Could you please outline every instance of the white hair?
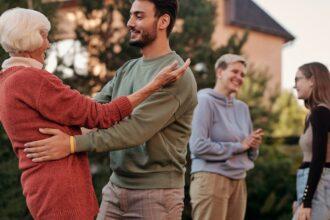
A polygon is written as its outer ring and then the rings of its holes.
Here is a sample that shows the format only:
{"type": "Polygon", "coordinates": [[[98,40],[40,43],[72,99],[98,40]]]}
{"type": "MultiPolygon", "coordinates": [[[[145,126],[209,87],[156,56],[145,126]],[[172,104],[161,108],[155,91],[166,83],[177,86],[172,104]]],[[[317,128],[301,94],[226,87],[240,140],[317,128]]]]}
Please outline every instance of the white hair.
{"type": "Polygon", "coordinates": [[[0,43],[6,52],[11,53],[16,53],[26,51],[33,51],[37,49],[42,46],[43,39],[40,33],[42,31],[48,33],[51,27],[49,20],[42,13],[30,9],[18,8],[14,8],[6,11],[0,16],[0,43]]]}

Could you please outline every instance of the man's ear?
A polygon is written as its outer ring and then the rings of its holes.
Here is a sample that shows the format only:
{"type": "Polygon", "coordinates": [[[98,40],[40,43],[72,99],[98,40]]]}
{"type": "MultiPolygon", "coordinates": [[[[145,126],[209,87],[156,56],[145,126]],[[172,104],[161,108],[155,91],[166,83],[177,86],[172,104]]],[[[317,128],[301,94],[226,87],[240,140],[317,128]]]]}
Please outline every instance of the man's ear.
{"type": "Polygon", "coordinates": [[[159,28],[162,30],[167,29],[167,27],[168,27],[170,23],[170,19],[171,19],[169,15],[167,14],[162,15],[159,19],[158,24],[159,24],[159,28]]]}

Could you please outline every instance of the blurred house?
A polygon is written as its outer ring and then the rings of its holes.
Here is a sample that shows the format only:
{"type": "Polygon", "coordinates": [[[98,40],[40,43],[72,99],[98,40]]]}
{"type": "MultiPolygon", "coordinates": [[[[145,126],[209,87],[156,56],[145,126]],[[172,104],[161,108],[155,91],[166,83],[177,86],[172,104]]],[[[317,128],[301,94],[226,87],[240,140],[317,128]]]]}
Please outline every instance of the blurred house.
{"type": "Polygon", "coordinates": [[[216,48],[226,43],[228,38],[232,35],[236,33],[240,36],[244,33],[245,30],[249,30],[249,37],[247,43],[244,45],[243,52],[247,57],[248,61],[255,67],[262,70],[267,70],[272,77],[270,85],[272,87],[281,85],[282,50],[286,44],[294,40],[293,35],[286,30],[254,2],[250,0],[211,0],[217,4],[217,14],[215,31],[214,31],[212,39],[212,46],[216,48]]]}
{"type": "MultiPolygon", "coordinates": [[[[255,3],[251,0],[210,0],[217,6],[216,11],[216,24],[212,39],[211,45],[215,49],[227,43],[228,38],[234,34],[242,36],[247,29],[249,32],[249,37],[247,42],[243,48],[243,52],[247,57],[249,63],[259,70],[266,70],[272,78],[271,79],[270,87],[274,88],[281,85],[282,50],[285,45],[294,40],[294,36],[279,24],[269,15],[255,3]]],[[[74,31],[76,23],[82,20],[83,12],[79,9],[78,0],[43,0],[44,3],[57,1],[58,2],[63,2],[58,14],[59,16],[57,28],[56,40],[69,39],[74,39],[75,35],[74,31]]],[[[118,13],[113,24],[117,28],[125,29],[125,25],[120,14],[118,13]]],[[[97,25],[97,19],[85,25],[97,25]]],[[[104,0],[110,3],[112,0],[104,0]]],[[[122,35],[127,33],[123,30],[122,35]]],[[[123,36],[117,36],[118,39],[123,36]]]]}

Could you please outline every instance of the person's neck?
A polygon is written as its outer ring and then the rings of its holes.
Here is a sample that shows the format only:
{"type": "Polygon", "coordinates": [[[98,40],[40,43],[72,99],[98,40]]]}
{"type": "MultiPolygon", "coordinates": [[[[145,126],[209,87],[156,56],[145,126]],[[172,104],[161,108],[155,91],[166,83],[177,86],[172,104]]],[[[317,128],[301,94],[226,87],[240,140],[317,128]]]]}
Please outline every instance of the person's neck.
{"type": "Polygon", "coordinates": [[[39,61],[29,57],[21,56],[12,56],[11,54],[10,58],[6,59],[1,65],[2,69],[7,69],[11,67],[17,66],[32,67],[39,69],[42,69],[43,67],[43,63],[39,62],[39,61]]]}
{"type": "Polygon", "coordinates": [[[214,88],[214,92],[215,91],[220,94],[223,95],[228,98],[231,98],[232,93],[229,92],[231,91],[226,90],[224,87],[217,83],[214,88]]]}
{"type": "Polygon", "coordinates": [[[167,38],[165,39],[158,38],[149,45],[143,48],[142,49],[143,59],[148,60],[154,59],[165,55],[170,53],[172,51],[170,47],[169,42],[167,38]]]}

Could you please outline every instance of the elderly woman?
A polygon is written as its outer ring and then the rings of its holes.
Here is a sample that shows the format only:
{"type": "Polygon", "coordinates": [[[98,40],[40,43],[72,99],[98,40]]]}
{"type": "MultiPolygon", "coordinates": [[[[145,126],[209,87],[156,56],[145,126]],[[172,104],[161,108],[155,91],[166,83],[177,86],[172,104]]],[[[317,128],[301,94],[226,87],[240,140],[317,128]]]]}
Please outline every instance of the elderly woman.
{"type": "MultiPolygon", "coordinates": [[[[31,141],[45,138],[46,136],[38,132],[39,127],[51,127],[60,129],[65,132],[72,135],[81,133],[80,127],[96,128],[107,128],[130,114],[133,108],[162,86],[178,79],[185,71],[189,64],[189,60],[182,68],[177,68],[175,63],[165,68],[156,76],[154,80],[139,91],[129,96],[116,99],[108,104],[101,105],[84,96],[64,85],[57,77],[42,69],[45,57],[45,52],[49,46],[47,35],[50,29],[50,23],[44,15],[34,10],[15,8],[3,13],[0,18],[0,44],[11,57],[3,62],[0,74],[0,119],[11,141],[15,153],[19,161],[19,167],[22,171],[21,181],[27,205],[34,219],[80,219],[93,219],[99,210],[92,183],[87,155],[85,153],[73,154],[63,159],[44,163],[34,163],[23,153],[24,143],[31,141]]],[[[70,152],[74,152],[73,147],[70,152]]]]}

